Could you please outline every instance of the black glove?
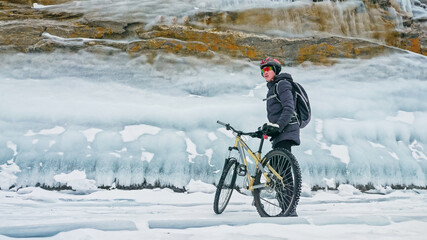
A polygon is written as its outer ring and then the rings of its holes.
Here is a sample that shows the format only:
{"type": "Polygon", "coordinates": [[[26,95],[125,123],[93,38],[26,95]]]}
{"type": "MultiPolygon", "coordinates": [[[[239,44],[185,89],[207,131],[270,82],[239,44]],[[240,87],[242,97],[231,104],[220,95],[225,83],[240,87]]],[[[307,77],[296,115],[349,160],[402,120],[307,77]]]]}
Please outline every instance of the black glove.
{"type": "Polygon", "coordinates": [[[279,134],[279,125],[277,124],[269,123],[265,123],[262,128],[262,132],[267,135],[273,137],[279,134]]]}
{"type": "Polygon", "coordinates": [[[259,130],[248,135],[251,137],[254,138],[262,138],[263,134],[261,130],[259,128],[259,130]]]}

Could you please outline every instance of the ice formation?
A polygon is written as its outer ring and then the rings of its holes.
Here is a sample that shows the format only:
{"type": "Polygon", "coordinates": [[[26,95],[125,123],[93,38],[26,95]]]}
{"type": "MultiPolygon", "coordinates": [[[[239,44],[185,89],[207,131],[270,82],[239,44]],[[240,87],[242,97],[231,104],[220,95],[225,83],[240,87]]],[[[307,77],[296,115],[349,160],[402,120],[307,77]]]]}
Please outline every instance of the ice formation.
{"type": "MultiPolygon", "coordinates": [[[[231,60],[224,64],[213,64],[208,61],[164,55],[157,58],[153,66],[148,65],[144,56],[132,59],[123,54],[101,58],[82,51],[72,54],[1,55],[0,86],[3,92],[0,98],[0,131],[0,159],[2,188],[42,185],[59,186],[65,184],[54,180],[55,176],[79,170],[85,172],[87,180],[94,180],[97,186],[157,184],[185,187],[191,179],[212,183],[218,181],[228,147],[234,143],[232,133],[216,123],[216,119],[228,122],[240,130],[253,131],[266,121],[265,104],[262,100],[266,94],[256,64],[231,60]],[[56,59],[49,65],[44,64],[47,56],[56,59]],[[89,69],[82,60],[83,58],[94,63],[89,69]],[[19,69],[23,62],[27,64],[26,69],[19,69]],[[195,99],[188,94],[200,96],[195,99]],[[246,95],[253,90],[253,96],[246,95]]],[[[425,186],[427,170],[426,145],[427,129],[425,125],[427,110],[425,95],[427,88],[425,80],[427,59],[410,53],[380,57],[370,60],[343,60],[331,67],[310,66],[306,67],[287,67],[283,70],[290,73],[309,91],[313,109],[313,121],[302,132],[302,145],[292,149],[301,166],[304,184],[328,187],[324,179],[333,179],[337,183],[385,185],[408,185],[425,186]]],[[[256,150],[258,140],[248,139],[248,144],[256,150]]],[[[267,143],[263,150],[266,154],[271,145],[267,143]]]]}

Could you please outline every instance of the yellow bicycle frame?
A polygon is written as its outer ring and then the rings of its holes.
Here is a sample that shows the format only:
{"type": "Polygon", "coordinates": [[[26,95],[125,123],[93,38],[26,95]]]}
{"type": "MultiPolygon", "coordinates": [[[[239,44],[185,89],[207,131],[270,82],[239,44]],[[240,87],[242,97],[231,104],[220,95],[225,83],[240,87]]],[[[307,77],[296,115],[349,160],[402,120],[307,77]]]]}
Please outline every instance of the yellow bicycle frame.
{"type": "MultiPolygon", "coordinates": [[[[241,136],[237,135],[235,140],[234,149],[238,149],[240,156],[241,160],[242,158],[247,170],[249,170],[247,161],[245,153],[245,149],[247,153],[248,152],[250,157],[255,160],[255,162],[256,168],[260,170],[263,174],[266,180],[266,183],[264,183],[264,186],[267,186],[271,181],[267,174],[264,170],[262,163],[265,159],[261,159],[261,151],[259,151],[255,154],[244,141],[241,136]]],[[[249,174],[247,174],[248,180],[248,190],[252,191],[255,189],[254,186],[254,178],[249,174]]],[[[283,179],[267,162],[267,166],[270,171],[283,183],[283,179]]]]}

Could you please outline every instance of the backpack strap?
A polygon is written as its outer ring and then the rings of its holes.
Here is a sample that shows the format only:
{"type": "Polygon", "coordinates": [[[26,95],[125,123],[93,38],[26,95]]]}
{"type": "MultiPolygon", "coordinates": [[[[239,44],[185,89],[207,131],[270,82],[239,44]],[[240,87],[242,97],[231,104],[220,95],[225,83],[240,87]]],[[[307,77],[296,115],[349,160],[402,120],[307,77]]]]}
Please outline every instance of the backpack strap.
{"type": "Polygon", "coordinates": [[[279,82],[275,84],[274,94],[275,93],[274,95],[279,102],[281,102],[280,98],[279,97],[278,90],[278,86],[280,82],[279,80],[279,82]]]}
{"type": "MultiPolygon", "coordinates": [[[[274,94],[270,96],[267,98],[263,99],[263,101],[267,101],[271,99],[276,98],[277,101],[281,102],[278,94],[278,85],[280,82],[276,83],[275,82],[274,90],[274,94]]],[[[292,87],[292,92],[294,92],[293,89],[292,87]]]]}

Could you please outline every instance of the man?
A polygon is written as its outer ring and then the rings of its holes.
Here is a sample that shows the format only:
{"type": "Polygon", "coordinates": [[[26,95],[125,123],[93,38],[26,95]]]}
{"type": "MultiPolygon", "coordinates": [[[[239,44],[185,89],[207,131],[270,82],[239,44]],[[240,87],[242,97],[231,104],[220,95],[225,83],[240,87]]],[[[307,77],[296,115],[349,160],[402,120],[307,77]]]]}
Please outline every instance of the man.
{"type": "Polygon", "coordinates": [[[280,73],[281,69],[281,63],[276,59],[268,57],[262,61],[260,65],[262,75],[267,83],[268,91],[266,99],[267,115],[269,123],[264,124],[263,129],[267,131],[268,135],[272,136],[271,140],[274,148],[284,148],[291,152],[291,147],[295,145],[300,145],[300,129],[295,111],[295,106],[291,82],[293,81],[291,75],[287,73],[280,73]]]}
{"type": "MultiPolygon", "coordinates": [[[[281,69],[281,65],[278,60],[268,57],[262,61],[260,65],[262,75],[267,83],[268,90],[266,99],[267,115],[269,123],[264,124],[263,129],[268,135],[272,136],[271,140],[273,145],[273,149],[279,148],[283,148],[291,152],[291,147],[300,144],[300,129],[297,117],[295,111],[295,106],[291,83],[293,80],[290,74],[286,73],[280,73],[281,69]]],[[[294,211],[289,213],[287,216],[293,217],[297,217],[296,208],[294,211]]]]}

